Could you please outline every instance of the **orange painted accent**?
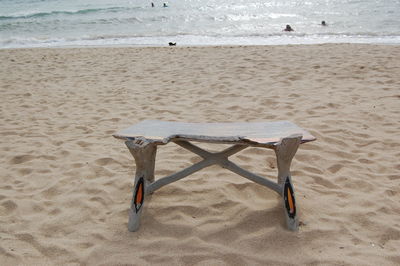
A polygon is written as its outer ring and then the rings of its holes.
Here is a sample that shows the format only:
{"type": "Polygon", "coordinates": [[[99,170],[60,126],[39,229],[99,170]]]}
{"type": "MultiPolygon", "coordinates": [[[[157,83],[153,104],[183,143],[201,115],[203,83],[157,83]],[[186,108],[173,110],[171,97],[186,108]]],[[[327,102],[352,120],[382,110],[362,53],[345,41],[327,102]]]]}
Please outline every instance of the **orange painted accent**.
{"type": "Polygon", "coordinates": [[[135,203],[138,204],[140,204],[142,201],[143,194],[143,190],[142,188],[143,184],[141,183],[140,182],[137,192],[136,199],[135,203]]]}
{"type": "Polygon", "coordinates": [[[290,213],[294,213],[294,204],[292,196],[290,192],[290,190],[288,187],[287,191],[288,189],[288,204],[289,202],[290,213]]]}

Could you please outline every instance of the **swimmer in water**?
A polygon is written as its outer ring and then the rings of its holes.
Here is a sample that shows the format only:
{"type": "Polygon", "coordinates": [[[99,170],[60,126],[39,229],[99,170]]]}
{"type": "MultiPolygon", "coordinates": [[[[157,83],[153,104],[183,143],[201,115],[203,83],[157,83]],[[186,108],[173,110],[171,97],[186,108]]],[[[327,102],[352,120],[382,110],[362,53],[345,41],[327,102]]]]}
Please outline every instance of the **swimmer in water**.
{"type": "Polygon", "coordinates": [[[294,31],[291,27],[290,25],[286,25],[286,28],[282,31],[286,31],[289,32],[294,31]]]}

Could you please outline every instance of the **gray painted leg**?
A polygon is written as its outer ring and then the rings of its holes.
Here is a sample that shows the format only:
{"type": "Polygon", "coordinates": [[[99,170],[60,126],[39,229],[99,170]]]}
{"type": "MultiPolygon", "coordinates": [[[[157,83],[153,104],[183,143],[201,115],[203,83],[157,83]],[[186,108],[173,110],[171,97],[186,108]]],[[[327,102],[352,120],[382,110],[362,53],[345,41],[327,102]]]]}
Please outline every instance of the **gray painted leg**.
{"type": "Polygon", "coordinates": [[[294,191],[290,176],[288,176],[284,184],[282,193],[283,197],[284,212],[288,229],[292,231],[297,231],[298,229],[298,221],[296,205],[294,191]]]}
{"type": "Polygon", "coordinates": [[[285,216],[288,229],[294,231],[298,231],[298,222],[296,206],[294,191],[293,185],[291,180],[290,165],[295,154],[301,142],[302,136],[300,135],[293,135],[283,139],[276,145],[275,152],[277,157],[278,173],[278,184],[281,185],[284,209],[285,216]]]}
{"type": "Polygon", "coordinates": [[[135,185],[134,183],[133,196],[129,212],[128,229],[130,231],[138,231],[140,224],[140,217],[143,209],[144,201],[147,190],[149,184],[154,181],[155,158],[156,154],[156,145],[150,143],[145,140],[134,140],[132,141],[127,141],[125,142],[129,150],[135,159],[136,164],[135,185]]]}

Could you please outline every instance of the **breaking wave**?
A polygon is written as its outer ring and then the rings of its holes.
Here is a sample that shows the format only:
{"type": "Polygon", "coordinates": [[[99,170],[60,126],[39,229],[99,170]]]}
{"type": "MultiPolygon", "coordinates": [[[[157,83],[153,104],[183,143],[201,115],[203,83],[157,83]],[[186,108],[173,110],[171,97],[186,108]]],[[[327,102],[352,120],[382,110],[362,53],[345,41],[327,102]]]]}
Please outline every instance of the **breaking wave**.
{"type": "Polygon", "coordinates": [[[129,10],[129,8],[125,7],[111,7],[107,8],[101,8],[85,9],[73,11],[60,11],[40,12],[36,12],[6,16],[0,16],[0,20],[19,19],[37,18],[46,17],[57,15],[83,15],[91,13],[101,13],[99,12],[108,13],[117,12],[125,10],[129,10]]]}

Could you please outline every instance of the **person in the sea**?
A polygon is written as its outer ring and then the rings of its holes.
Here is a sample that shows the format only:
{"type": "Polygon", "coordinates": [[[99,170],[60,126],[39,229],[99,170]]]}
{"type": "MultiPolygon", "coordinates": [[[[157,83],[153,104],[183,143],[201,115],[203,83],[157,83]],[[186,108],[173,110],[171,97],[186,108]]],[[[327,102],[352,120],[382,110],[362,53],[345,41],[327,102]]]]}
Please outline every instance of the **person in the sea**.
{"type": "Polygon", "coordinates": [[[282,31],[286,31],[289,32],[294,31],[292,27],[290,25],[286,25],[286,28],[282,31]]]}
{"type": "Polygon", "coordinates": [[[322,21],[321,24],[323,26],[327,26],[326,22],[324,21],[322,21]]]}
{"type": "Polygon", "coordinates": [[[166,3],[163,3],[163,7],[168,7],[166,3]]]}
{"type": "Polygon", "coordinates": [[[151,6],[154,7],[154,3],[152,2],[151,1],[151,6]]]}

